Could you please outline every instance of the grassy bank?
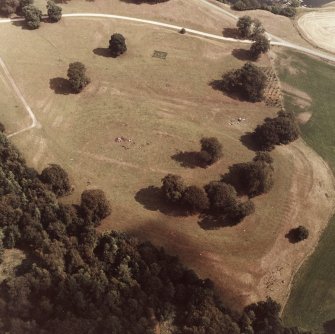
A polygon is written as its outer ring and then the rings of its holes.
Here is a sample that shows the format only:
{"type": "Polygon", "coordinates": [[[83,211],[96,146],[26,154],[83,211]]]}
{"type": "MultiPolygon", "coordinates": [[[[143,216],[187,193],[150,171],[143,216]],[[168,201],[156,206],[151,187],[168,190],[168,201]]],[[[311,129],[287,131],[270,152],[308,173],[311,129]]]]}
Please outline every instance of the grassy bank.
{"type": "MultiPolygon", "coordinates": [[[[335,67],[300,54],[288,52],[280,54],[277,60],[278,69],[280,78],[286,90],[285,99],[285,105],[288,110],[293,110],[296,114],[303,113],[312,116],[307,123],[301,125],[302,136],[308,144],[321,155],[335,172],[335,165],[334,133],[335,125],[335,67]]],[[[293,289],[287,305],[284,311],[284,319],[287,325],[297,325],[307,329],[322,330],[324,323],[335,318],[335,247],[334,243],[335,237],[335,218],[333,218],[324,233],[315,252],[307,261],[298,273],[295,279],[293,289]]]]}

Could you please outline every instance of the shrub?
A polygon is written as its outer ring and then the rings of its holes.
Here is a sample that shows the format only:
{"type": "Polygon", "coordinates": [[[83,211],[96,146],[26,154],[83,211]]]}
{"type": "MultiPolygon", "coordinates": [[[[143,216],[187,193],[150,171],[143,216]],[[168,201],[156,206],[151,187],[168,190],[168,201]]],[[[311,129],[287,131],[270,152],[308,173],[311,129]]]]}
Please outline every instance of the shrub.
{"type": "Polygon", "coordinates": [[[61,19],[62,15],[62,9],[61,7],[56,5],[55,2],[49,0],[47,3],[47,11],[49,19],[52,22],[57,22],[61,19]]]}
{"type": "Polygon", "coordinates": [[[68,176],[68,175],[64,169],[60,166],[56,164],[51,164],[51,165],[45,168],[42,172],[40,176],[41,181],[45,184],[54,192],[56,196],[62,196],[70,192],[71,188],[70,182],[68,176]]]}
{"type": "Polygon", "coordinates": [[[250,49],[251,56],[255,59],[259,58],[260,55],[269,51],[270,47],[270,43],[266,36],[264,34],[260,34],[255,37],[255,41],[252,45],[250,49]]]}
{"type": "Polygon", "coordinates": [[[202,155],[202,158],[205,159],[205,163],[208,164],[212,164],[217,161],[221,158],[223,154],[222,151],[222,146],[218,139],[214,137],[210,137],[206,138],[202,138],[200,142],[201,144],[201,152],[206,152],[207,154],[202,155]]]}
{"type": "Polygon", "coordinates": [[[275,145],[287,144],[295,140],[299,137],[299,129],[297,124],[292,114],[282,112],[278,114],[277,118],[267,118],[263,124],[258,126],[257,127],[254,132],[254,137],[257,143],[261,149],[266,150],[272,150],[275,145]]]}
{"type": "Polygon", "coordinates": [[[69,79],[69,81],[74,91],[74,92],[78,93],[83,90],[83,88],[87,86],[89,84],[90,80],[86,75],[86,69],[84,65],[82,63],[78,62],[73,62],[75,63],[70,63],[69,66],[67,74],[69,79]]]}
{"type": "Polygon", "coordinates": [[[206,192],[202,188],[195,186],[190,186],[186,188],[186,189],[183,196],[183,200],[185,207],[186,208],[188,212],[192,214],[201,212],[209,208],[209,201],[206,192]]]}
{"type": "Polygon", "coordinates": [[[185,191],[186,187],[184,184],[183,180],[180,176],[171,174],[167,174],[161,181],[162,181],[162,185],[161,189],[163,194],[170,202],[174,203],[178,202],[182,199],[184,191],[185,191]]]}
{"type": "Polygon", "coordinates": [[[39,28],[41,21],[42,16],[42,12],[36,7],[30,4],[30,5],[23,7],[22,11],[27,25],[30,29],[35,29],[39,28]]]}
{"type": "Polygon", "coordinates": [[[241,69],[233,70],[226,73],[223,77],[222,84],[223,90],[229,93],[238,93],[248,100],[254,102],[262,100],[263,98],[264,89],[266,85],[266,77],[262,70],[256,66],[250,63],[246,63],[241,69]]]}
{"type": "Polygon", "coordinates": [[[84,215],[90,219],[96,224],[97,224],[103,219],[107,217],[111,212],[111,208],[109,203],[103,191],[98,189],[93,189],[89,190],[85,190],[82,194],[81,197],[81,208],[84,215]]]}
{"type": "Polygon", "coordinates": [[[233,186],[230,185],[223,182],[219,182],[214,181],[205,186],[205,188],[210,204],[211,209],[215,212],[224,213],[231,207],[236,204],[236,195],[237,197],[236,191],[233,186]]]}
{"type": "Polygon", "coordinates": [[[124,36],[120,34],[116,33],[112,35],[110,40],[109,42],[109,46],[110,52],[113,57],[116,57],[124,53],[127,49],[124,36]]]}

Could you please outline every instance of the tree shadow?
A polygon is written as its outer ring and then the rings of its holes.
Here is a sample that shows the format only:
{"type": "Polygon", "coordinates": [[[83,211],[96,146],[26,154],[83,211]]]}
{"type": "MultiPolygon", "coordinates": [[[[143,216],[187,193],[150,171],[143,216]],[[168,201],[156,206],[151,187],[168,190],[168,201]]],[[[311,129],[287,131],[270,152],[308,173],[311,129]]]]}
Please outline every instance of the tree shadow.
{"type": "Polygon", "coordinates": [[[93,51],[94,54],[100,56],[108,58],[116,58],[111,55],[110,50],[109,48],[95,48],[93,51]]]}
{"type": "Polygon", "coordinates": [[[166,215],[178,217],[176,216],[186,216],[188,212],[175,206],[167,202],[162,193],[160,187],[150,186],[149,187],[141,189],[135,194],[135,199],[138,203],[142,204],[145,209],[151,211],[158,211],[166,215]]]}
{"type": "Polygon", "coordinates": [[[254,59],[250,53],[250,51],[245,49],[240,48],[238,49],[233,49],[232,51],[232,55],[236,58],[242,61],[247,61],[254,60],[254,59]]]}
{"type": "Polygon", "coordinates": [[[329,320],[323,323],[323,327],[325,332],[325,334],[335,334],[335,319],[331,319],[333,320],[329,320]]]}
{"type": "Polygon", "coordinates": [[[252,151],[261,151],[261,149],[257,143],[255,139],[254,133],[248,132],[244,134],[240,137],[240,142],[247,148],[252,151]]]}
{"type": "Polygon", "coordinates": [[[12,25],[17,27],[21,27],[21,29],[26,30],[34,30],[27,27],[29,26],[27,26],[25,21],[12,21],[12,25]]]}
{"type": "Polygon", "coordinates": [[[222,35],[225,37],[237,39],[241,38],[240,37],[238,31],[238,29],[236,28],[224,28],[222,32],[222,35]]]}
{"type": "Polygon", "coordinates": [[[49,84],[50,89],[51,89],[57,94],[59,94],[68,95],[73,93],[73,90],[70,83],[67,79],[59,77],[55,78],[50,79],[49,84]]]}
{"type": "Polygon", "coordinates": [[[183,152],[181,151],[171,156],[171,158],[179,163],[183,167],[189,168],[204,167],[204,163],[201,161],[200,152],[190,151],[189,152],[185,151],[183,152]]]}
{"type": "Polygon", "coordinates": [[[213,214],[205,213],[200,215],[198,223],[201,228],[205,230],[216,230],[220,228],[229,227],[231,227],[237,225],[238,223],[234,221],[227,215],[213,214]]]}
{"type": "Polygon", "coordinates": [[[218,80],[211,80],[213,81],[209,82],[209,86],[213,89],[221,92],[233,99],[240,101],[248,101],[247,99],[242,96],[244,95],[237,93],[239,92],[234,92],[225,90],[223,83],[223,80],[222,80],[216,79],[218,80]]]}

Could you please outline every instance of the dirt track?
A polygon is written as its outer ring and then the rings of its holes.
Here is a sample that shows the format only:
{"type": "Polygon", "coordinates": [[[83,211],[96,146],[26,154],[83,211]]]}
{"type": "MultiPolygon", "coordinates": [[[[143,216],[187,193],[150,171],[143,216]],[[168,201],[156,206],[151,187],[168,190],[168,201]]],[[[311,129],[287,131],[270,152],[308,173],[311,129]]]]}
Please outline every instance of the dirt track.
{"type": "Polygon", "coordinates": [[[299,18],[298,22],[298,26],[301,30],[305,37],[313,44],[321,48],[329,51],[335,53],[335,40],[334,36],[335,32],[335,10],[331,11],[327,11],[313,12],[306,14],[299,18]]]}

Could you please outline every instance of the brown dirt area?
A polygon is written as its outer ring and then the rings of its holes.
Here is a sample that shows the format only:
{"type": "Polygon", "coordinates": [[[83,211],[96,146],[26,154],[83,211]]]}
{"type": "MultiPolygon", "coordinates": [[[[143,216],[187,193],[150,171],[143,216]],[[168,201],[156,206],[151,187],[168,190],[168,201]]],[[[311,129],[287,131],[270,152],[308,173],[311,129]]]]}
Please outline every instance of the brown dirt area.
{"type": "MultiPolygon", "coordinates": [[[[103,222],[100,230],[121,230],[164,247],[171,253],[179,256],[184,263],[194,269],[203,277],[211,277],[227,304],[236,308],[269,295],[284,300],[288,291],[290,278],[303,258],[312,250],[334,204],[333,178],[326,165],[301,140],[286,147],[280,147],[272,153],[275,163],[275,186],[269,194],[255,198],[256,212],[237,226],[211,230],[203,228],[198,217],[181,217],[169,212],[150,186],[160,186],[160,180],[167,172],[181,175],[188,183],[203,185],[225,173],[231,164],[252,159],[254,153],[241,144],[239,136],[251,130],[266,117],[274,116],[279,109],[267,107],[264,103],[250,103],[233,99],[209,87],[209,81],[221,78],[222,72],[242,66],[243,62],[231,56],[232,50],[240,45],[205,40],[141,25],[103,20],[65,19],[56,25],[44,25],[37,31],[28,31],[16,26],[4,25],[0,31],[0,55],[7,64],[15,80],[36,115],[41,126],[12,139],[26,157],[28,164],[40,170],[50,163],[58,163],[68,171],[75,187],[74,195],[64,198],[65,202],[78,202],[82,191],[87,188],[96,187],[103,189],[112,203],[113,214],[103,222]],[[224,158],[210,168],[185,168],[171,158],[178,150],[189,151],[199,150],[199,139],[203,136],[216,136],[224,145],[224,158]],[[59,82],[63,82],[69,62],[80,60],[87,66],[92,83],[79,96],[60,91],[59,82]],[[115,30],[127,36],[128,52],[117,60],[102,56],[98,50],[107,46],[110,35],[115,30]],[[291,245],[285,237],[290,228],[303,222],[312,227],[311,238],[298,245],[291,245]],[[168,55],[166,61],[151,57],[154,50],[167,51],[168,55]],[[131,138],[134,143],[114,143],[117,136],[131,138]],[[246,122],[231,122],[239,117],[246,118],[246,122]]],[[[258,65],[266,67],[270,65],[269,60],[264,56],[258,65]]]]}

